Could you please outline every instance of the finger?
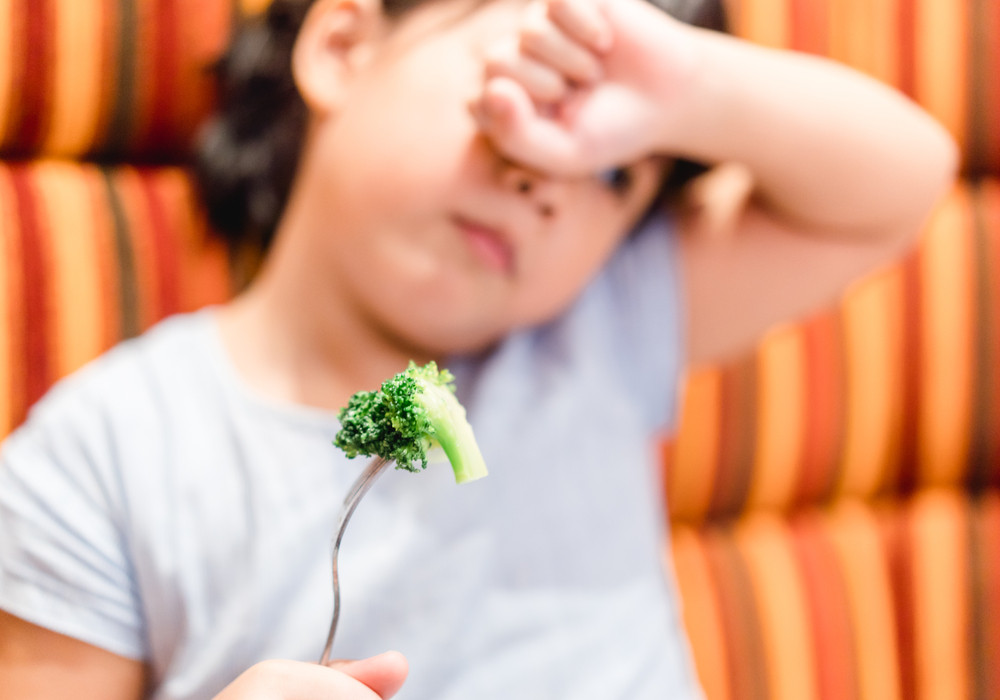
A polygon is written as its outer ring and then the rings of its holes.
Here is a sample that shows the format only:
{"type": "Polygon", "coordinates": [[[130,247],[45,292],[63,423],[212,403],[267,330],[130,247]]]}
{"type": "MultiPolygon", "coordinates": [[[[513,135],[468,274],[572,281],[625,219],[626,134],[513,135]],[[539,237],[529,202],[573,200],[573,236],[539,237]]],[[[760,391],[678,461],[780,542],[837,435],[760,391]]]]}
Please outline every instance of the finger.
{"type": "Polygon", "coordinates": [[[529,97],[517,83],[504,77],[498,77],[489,81],[479,102],[478,116],[480,120],[480,126],[501,153],[513,160],[547,173],[563,176],[575,176],[583,174],[577,160],[573,141],[558,124],[555,120],[539,113],[529,97]]]}
{"type": "Polygon", "coordinates": [[[519,49],[515,39],[497,44],[487,52],[485,60],[485,71],[487,79],[499,76],[504,76],[518,82],[533,100],[543,103],[553,103],[562,100],[566,95],[569,89],[564,76],[549,66],[525,55],[519,49]]]}
{"type": "Polygon", "coordinates": [[[539,2],[529,7],[519,33],[519,45],[523,53],[547,65],[565,76],[569,80],[582,84],[588,84],[599,80],[603,73],[599,57],[585,45],[578,42],[553,23],[548,16],[546,7],[539,2]]]}
{"type": "Polygon", "coordinates": [[[596,53],[604,53],[612,47],[612,33],[608,22],[600,11],[596,2],[584,0],[548,0],[548,14],[552,22],[570,37],[596,53]]]}
{"type": "Polygon", "coordinates": [[[330,666],[362,683],[380,696],[384,700],[392,697],[400,688],[405,680],[408,673],[408,664],[406,658],[398,652],[391,651],[368,658],[357,660],[331,662],[330,666]]]}
{"type": "Polygon", "coordinates": [[[237,700],[241,698],[280,698],[284,700],[314,700],[318,698],[337,698],[345,700],[382,700],[376,691],[344,672],[313,663],[284,660],[270,660],[256,664],[242,674],[215,697],[215,700],[237,700]]]}

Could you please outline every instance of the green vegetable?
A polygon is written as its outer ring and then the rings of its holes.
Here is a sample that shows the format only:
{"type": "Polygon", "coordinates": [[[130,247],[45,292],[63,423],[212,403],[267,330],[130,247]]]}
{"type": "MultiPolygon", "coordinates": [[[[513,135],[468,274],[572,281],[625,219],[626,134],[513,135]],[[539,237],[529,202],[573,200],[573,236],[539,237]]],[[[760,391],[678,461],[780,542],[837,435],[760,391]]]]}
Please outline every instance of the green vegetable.
{"type": "Polygon", "coordinates": [[[433,361],[421,368],[411,361],[407,369],[384,382],[378,391],[362,391],[352,396],[347,405],[339,413],[341,428],[333,442],[351,458],[360,455],[379,456],[396,463],[396,467],[414,472],[427,467],[427,450],[441,446],[453,468],[457,484],[487,476],[487,469],[464,409],[455,396],[452,374],[446,369],[439,369],[433,361]]]}

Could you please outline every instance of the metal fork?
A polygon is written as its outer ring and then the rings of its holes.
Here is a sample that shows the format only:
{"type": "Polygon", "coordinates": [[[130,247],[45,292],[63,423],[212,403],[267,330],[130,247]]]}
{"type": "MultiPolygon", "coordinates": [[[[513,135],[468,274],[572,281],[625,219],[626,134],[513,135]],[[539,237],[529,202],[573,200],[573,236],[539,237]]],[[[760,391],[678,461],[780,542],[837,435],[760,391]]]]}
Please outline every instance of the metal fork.
{"type": "Polygon", "coordinates": [[[320,661],[324,665],[330,661],[331,653],[340,612],[340,590],[338,570],[338,556],[342,538],[348,522],[359,502],[385,468],[392,461],[377,457],[370,461],[363,471],[354,482],[343,503],[338,524],[333,542],[332,560],[333,610],[331,623],[326,642],[320,661]]]}

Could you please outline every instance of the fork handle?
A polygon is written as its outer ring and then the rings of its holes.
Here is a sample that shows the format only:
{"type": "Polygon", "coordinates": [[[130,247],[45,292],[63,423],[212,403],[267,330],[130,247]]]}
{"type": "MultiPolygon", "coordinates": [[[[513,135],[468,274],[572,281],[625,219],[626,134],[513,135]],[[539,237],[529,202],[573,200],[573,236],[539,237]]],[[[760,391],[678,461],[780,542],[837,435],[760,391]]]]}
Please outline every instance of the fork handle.
{"type": "Polygon", "coordinates": [[[382,457],[375,457],[369,463],[353,484],[343,503],[337,528],[333,543],[332,558],[333,614],[325,646],[319,664],[326,665],[331,659],[331,653],[340,612],[340,590],[338,570],[338,558],[341,542],[348,522],[361,499],[390,462],[382,457]]]}

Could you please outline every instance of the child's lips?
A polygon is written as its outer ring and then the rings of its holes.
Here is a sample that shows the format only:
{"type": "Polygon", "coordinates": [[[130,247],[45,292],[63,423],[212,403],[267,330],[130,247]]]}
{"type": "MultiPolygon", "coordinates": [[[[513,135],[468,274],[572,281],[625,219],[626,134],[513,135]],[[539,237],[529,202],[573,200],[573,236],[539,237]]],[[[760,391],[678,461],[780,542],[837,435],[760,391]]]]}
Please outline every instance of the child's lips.
{"type": "Polygon", "coordinates": [[[509,274],[513,271],[515,258],[514,249],[508,237],[502,230],[480,222],[461,216],[455,216],[455,222],[467,243],[471,252],[476,259],[488,268],[509,274]]]}

